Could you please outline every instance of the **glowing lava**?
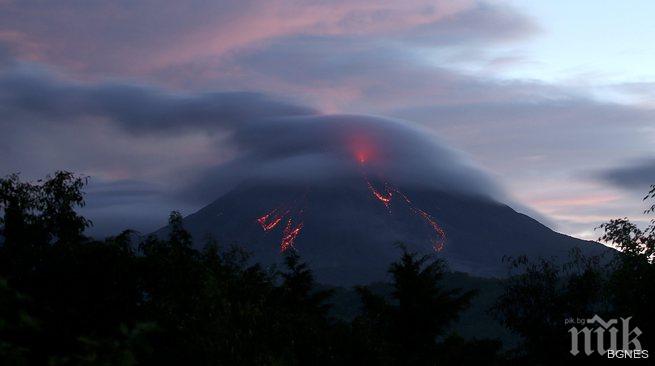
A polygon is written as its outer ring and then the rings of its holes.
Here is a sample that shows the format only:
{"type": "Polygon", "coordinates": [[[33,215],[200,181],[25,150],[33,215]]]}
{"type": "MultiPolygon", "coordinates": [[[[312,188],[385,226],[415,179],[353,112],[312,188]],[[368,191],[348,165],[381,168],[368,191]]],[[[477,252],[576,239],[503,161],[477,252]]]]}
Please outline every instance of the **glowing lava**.
{"type": "MultiPolygon", "coordinates": [[[[287,216],[292,216],[291,215],[291,209],[284,209],[276,208],[256,219],[257,221],[264,231],[268,232],[277,227],[280,222],[287,216]]],[[[282,233],[282,237],[280,245],[280,252],[284,252],[290,248],[294,248],[294,242],[299,235],[303,225],[302,221],[294,225],[293,223],[293,219],[290,217],[287,221],[282,233]]],[[[302,215],[303,211],[302,209],[297,212],[298,216],[302,215]]]]}
{"type": "Polygon", "coordinates": [[[375,198],[376,198],[384,204],[386,208],[388,208],[390,203],[393,196],[392,192],[386,184],[385,187],[386,194],[382,194],[377,190],[375,188],[365,176],[365,180],[369,189],[372,193],[375,198]]]}
{"type": "MultiPolygon", "coordinates": [[[[382,203],[390,214],[391,212],[391,205],[394,197],[399,197],[400,202],[404,202],[411,212],[427,224],[432,233],[429,239],[435,251],[441,251],[444,247],[446,240],[446,233],[429,213],[415,206],[411,200],[402,191],[386,182],[383,185],[383,189],[379,190],[369,180],[364,168],[364,165],[369,159],[375,150],[371,148],[372,145],[363,140],[361,141],[355,141],[353,151],[360,166],[361,173],[364,180],[373,197],[382,203]]],[[[280,252],[284,252],[292,248],[303,227],[303,221],[298,217],[302,217],[304,203],[299,204],[299,200],[295,200],[293,204],[286,204],[270,211],[256,219],[265,233],[274,230],[284,219],[287,222],[282,230],[282,236],[280,246],[280,252]]],[[[300,201],[305,201],[307,192],[300,201]]]]}
{"type": "Polygon", "coordinates": [[[414,207],[410,200],[403,194],[401,193],[404,197],[410,208],[413,212],[421,217],[430,227],[436,235],[430,239],[434,249],[439,253],[444,247],[446,239],[446,234],[444,230],[439,226],[434,218],[429,214],[421,209],[414,207]]]}
{"type": "Polygon", "coordinates": [[[410,210],[420,217],[431,229],[434,233],[430,240],[435,251],[439,252],[439,251],[443,250],[446,240],[446,234],[444,230],[440,227],[436,221],[430,214],[419,208],[417,208],[407,196],[396,188],[393,188],[394,193],[395,192],[403,198],[410,210]]]}
{"type": "Polygon", "coordinates": [[[264,231],[269,231],[276,227],[281,221],[287,212],[282,212],[282,214],[279,214],[280,210],[274,209],[266,214],[258,218],[257,221],[260,225],[264,231]]]}
{"type": "Polygon", "coordinates": [[[283,235],[282,240],[280,247],[280,252],[284,252],[290,248],[294,248],[294,242],[297,237],[300,233],[304,223],[300,222],[299,224],[293,225],[292,220],[293,219],[289,219],[283,231],[283,235]]]}
{"type": "Polygon", "coordinates": [[[446,240],[446,232],[441,228],[433,217],[422,209],[416,207],[408,197],[401,191],[397,188],[393,187],[387,183],[384,183],[384,194],[377,190],[371,183],[363,169],[363,162],[361,159],[359,164],[362,165],[362,175],[370,191],[375,198],[384,204],[385,208],[390,212],[389,208],[395,193],[398,196],[402,197],[410,210],[424,221],[434,233],[430,239],[430,241],[435,251],[439,252],[439,251],[443,250],[446,240]]]}
{"type": "Polygon", "coordinates": [[[371,160],[377,156],[377,152],[374,144],[370,137],[364,134],[358,134],[347,137],[346,146],[349,151],[354,155],[357,161],[361,164],[363,164],[371,160]]]}
{"type": "Polygon", "coordinates": [[[357,152],[357,158],[361,165],[362,164],[366,162],[366,153],[364,152],[357,152]]]}

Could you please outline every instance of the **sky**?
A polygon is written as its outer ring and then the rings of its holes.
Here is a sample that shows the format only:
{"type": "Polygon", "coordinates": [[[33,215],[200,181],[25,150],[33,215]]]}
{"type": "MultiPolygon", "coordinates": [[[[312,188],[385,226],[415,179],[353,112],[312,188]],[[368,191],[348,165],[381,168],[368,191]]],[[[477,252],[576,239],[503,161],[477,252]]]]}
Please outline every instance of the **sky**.
{"type": "MultiPolygon", "coordinates": [[[[655,48],[648,46],[655,35],[655,24],[648,17],[655,9],[652,1],[426,1],[319,0],[217,1],[67,1],[47,2],[0,0],[0,175],[19,171],[27,179],[36,179],[61,168],[91,176],[86,211],[96,222],[95,232],[105,234],[128,226],[147,232],[161,226],[172,208],[190,214],[215,198],[236,162],[255,161],[262,140],[254,138],[265,132],[283,146],[304,147],[291,137],[295,119],[318,121],[352,121],[352,125],[401,125],[427,135],[438,149],[421,149],[416,155],[429,161],[428,151],[447,151],[457,172],[476,170],[502,192],[502,199],[558,231],[590,240],[601,235],[593,229],[608,219],[626,216],[645,223],[643,195],[655,181],[655,68],[655,48]]],[[[264,165],[261,159],[249,165],[254,172],[264,165]]]]}

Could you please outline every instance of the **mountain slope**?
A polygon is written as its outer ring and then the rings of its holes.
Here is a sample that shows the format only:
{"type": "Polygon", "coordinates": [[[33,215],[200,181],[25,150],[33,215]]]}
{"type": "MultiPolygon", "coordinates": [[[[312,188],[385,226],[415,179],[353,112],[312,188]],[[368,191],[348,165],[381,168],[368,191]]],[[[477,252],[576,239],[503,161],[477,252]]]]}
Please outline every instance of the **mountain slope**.
{"type": "Polygon", "coordinates": [[[445,258],[453,269],[484,276],[504,275],[503,255],[515,256],[525,254],[530,256],[563,257],[574,247],[581,247],[584,252],[595,254],[606,249],[602,245],[556,233],[528,216],[518,213],[506,205],[481,196],[467,195],[415,188],[404,191],[376,182],[365,184],[360,180],[353,179],[330,185],[321,184],[310,187],[288,184],[245,184],[224,195],[197,212],[185,218],[185,225],[198,240],[209,234],[225,244],[239,244],[254,253],[254,260],[267,264],[279,262],[281,250],[293,247],[309,262],[321,282],[345,285],[385,280],[387,265],[397,259],[400,251],[394,243],[403,242],[412,250],[445,258]]]}

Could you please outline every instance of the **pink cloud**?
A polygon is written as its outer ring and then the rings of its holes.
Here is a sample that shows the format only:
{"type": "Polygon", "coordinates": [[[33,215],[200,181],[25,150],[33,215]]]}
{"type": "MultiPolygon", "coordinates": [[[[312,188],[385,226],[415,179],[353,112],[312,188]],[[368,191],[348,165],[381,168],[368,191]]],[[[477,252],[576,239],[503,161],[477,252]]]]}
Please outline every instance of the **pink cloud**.
{"type": "Polygon", "coordinates": [[[65,2],[52,2],[45,6],[36,6],[20,2],[0,4],[0,34],[13,36],[3,38],[14,43],[35,45],[31,51],[22,53],[22,57],[39,61],[46,61],[78,71],[89,69],[139,74],[207,57],[219,58],[231,51],[276,37],[292,35],[367,35],[399,32],[415,27],[440,21],[470,9],[476,5],[472,0],[441,1],[415,0],[402,2],[394,1],[342,1],[301,3],[288,0],[266,1],[231,1],[200,4],[156,1],[119,4],[109,3],[105,4],[91,3],[72,5],[65,2]]]}
{"type": "Polygon", "coordinates": [[[540,200],[533,201],[532,204],[546,209],[551,208],[573,207],[580,206],[593,206],[613,202],[618,200],[622,197],[612,194],[606,195],[597,195],[568,198],[560,198],[540,200]]]}

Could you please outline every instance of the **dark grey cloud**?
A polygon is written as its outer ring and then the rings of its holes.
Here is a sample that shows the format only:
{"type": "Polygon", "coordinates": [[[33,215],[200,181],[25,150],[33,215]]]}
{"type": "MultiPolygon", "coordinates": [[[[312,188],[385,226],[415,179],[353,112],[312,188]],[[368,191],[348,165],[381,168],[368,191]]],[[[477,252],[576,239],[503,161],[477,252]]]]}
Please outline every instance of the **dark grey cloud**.
{"type": "MultiPolygon", "coordinates": [[[[255,87],[265,90],[281,90],[293,95],[311,89],[302,95],[328,108],[358,113],[374,113],[415,122],[436,133],[449,143],[469,153],[480,163],[504,177],[537,176],[550,171],[553,176],[574,176],[572,172],[612,164],[631,155],[639,155],[648,150],[649,128],[655,119],[655,111],[646,107],[599,100],[580,90],[536,81],[502,80],[486,75],[472,75],[429,63],[413,54],[399,51],[393,43],[371,43],[363,40],[328,37],[304,36],[281,39],[261,47],[235,54],[232,62],[247,74],[244,80],[259,80],[255,87]]],[[[243,80],[228,79],[227,84],[240,84],[243,80]]]]}
{"type": "Polygon", "coordinates": [[[0,71],[13,65],[15,59],[13,53],[10,48],[9,45],[4,42],[0,42],[0,71]]]}
{"type": "MultiPolygon", "coordinates": [[[[457,63],[446,61],[459,58],[459,53],[468,54],[471,50],[470,45],[458,43],[429,48],[429,55],[418,52],[408,52],[406,42],[392,42],[384,40],[370,40],[357,37],[302,35],[271,40],[265,45],[243,49],[224,59],[216,71],[217,77],[210,82],[220,87],[237,86],[247,89],[264,90],[281,92],[323,107],[348,112],[386,114],[404,108],[449,105],[465,106],[471,104],[521,101],[527,103],[549,102],[554,99],[580,98],[574,91],[534,81],[513,81],[496,79],[491,75],[478,75],[455,70],[457,63]],[[239,73],[230,73],[237,68],[239,73]]],[[[498,60],[498,55],[476,54],[467,57],[467,61],[486,66],[498,60]]]]}
{"type": "Polygon", "coordinates": [[[362,172],[358,158],[359,153],[366,158],[365,169],[368,174],[404,186],[427,186],[441,190],[500,197],[502,193],[498,186],[457,152],[447,147],[434,135],[405,121],[362,115],[328,115],[324,116],[288,117],[268,120],[262,123],[250,123],[235,133],[234,138],[242,148],[241,154],[234,160],[210,170],[186,190],[185,194],[200,201],[217,196],[230,186],[242,181],[256,180],[280,183],[311,184],[326,184],[333,185],[359,177],[362,172]]]}
{"type": "Polygon", "coordinates": [[[118,180],[108,181],[98,177],[91,177],[85,189],[85,198],[86,204],[81,210],[82,214],[92,219],[94,225],[87,230],[88,235],[103,237],[116,234],[128,228],[146,233],[155,228],[161,226],[165,221],[170,210],[184,210],[190,208],[181,202],[172,200],[164,182],[150,182],[130,180],[118,180]]]}
{"type": "MultiPolygon", "coordinates": [[[[561,95],[555,98],[538,97],[539,86],[535,84],[534,89],[537,97],[516,100],[500,95],[498,101],[482,103],[469,103],[462,105],[451,105],[443,104],[405,108],[391,112],[389,114],[419,122],[427,126],[431,126],[441,133],[458,134],[463,143],[469,142],[481,148],[490,149],[495,146],[497,153],[507,154],[522,151],[529,154],[544,154],[566,156],[569,163],[577,159],[604,158],[598,154],[599,149],[616,154],[629,153],[631,148],[638,149],[641,144],[633,145],[641,138],[634,132],[647,128],[655,119],[655,111],[645,108],[595,100],[583,97],[561,95]],[[448,124],[440,123],[445,120],[448,124]],[[487,138],[494,135],[494,139],[487,138]]],[[[607,158],[615,158],[611,153],[607,158]]]]}
{"type": "Polygon", "coordinates": [[[0,71],[0,147],[0,175],[21,171],[25,179],[35,179],[57,170],[68,170],[91,176],[85,212],[102,226],[91,229],[92,234],[105,235],[124,226],[148,231],[163,223],[169,210],[181,209],[189,213],[194,209],[181,195],[175,195],[195,175],[203,174],[206,168],[239,152],[235,142],[228,137],[247,123],[275,117],[314,114],[314,110],[258,93],[229,92],[213,93],[175,93],[160,88],[126,83],[82,83],[58,78],[46,69],[33,64],[17,63],[0,71]]]}
{"type": "Polygon", "coordinates": [[[597,174],[597,177],[603,181],[625,189],[636,190],[641,193],[646,192],[649,187],[655,183],[655,157],[651,157],[649,158],[644,158],[633,161],[621,166],[611,168],[597,174]]]}
{"type": "Polygon", "coordinates": [[[198,94],[175,93],[152,87],[116,83],[112,84],[85,84],[60,81],[41,71],[15,69],[0,74],[0,102],[6,119],[23,118],[34,118],[64,122],[71,122],[90,116],[108,119],[131,133],[153,133],[157,132],[178,133],[185,130],[201,128],[212,131],[218,127],[231,127],[236,126],[243,121],[278,116],[289,116],[316,113],[313,109],[274,99],[260,93],[230,92],[202,93],[198,94]]]}
{"type": "Polygon", "coordinates": [[[165,193],[161,187],[154,183],[129,180],[102,181],[97,179],[91,179],[85,189],[86,194],[92,198],[86,202],[87,209],[95,209],[108,208],[117,205],[122,205],[127,203],[131,203],[147,201],[154,198],[165,199],[165,193]]]}
{"type": "MultiPolygon", "coordinates": [[[[320,184],[334,184],[361,175],[358,154],[366,154],[367,173],[404,186],[426,185],[440,189],[491,196],[500,194],[500,189],[484,174],[429,132],[408,122],[363,115],[323,115],[311,108],[300,106],[259,93],[173,93],[160,88],[116,83],[83,83],[64,80],[32,67],[11,68],[0,73],[0,104],[5,118],[0,123],[3,132],[0,142],[9,147],[9,154],[0,159],[0,169],[8,173],[15,170],[27,171],[33,175],[45,168],[74,170],[100,180],[89,187],[87,212],[98,221],[110,220],[112,229],[123,223],[150,225],[171,209],[206,204],[239,182],[251,180],[320,184]]],[[[95,233],[106,233],[106,228],[95,228],[95,233]]]]}

